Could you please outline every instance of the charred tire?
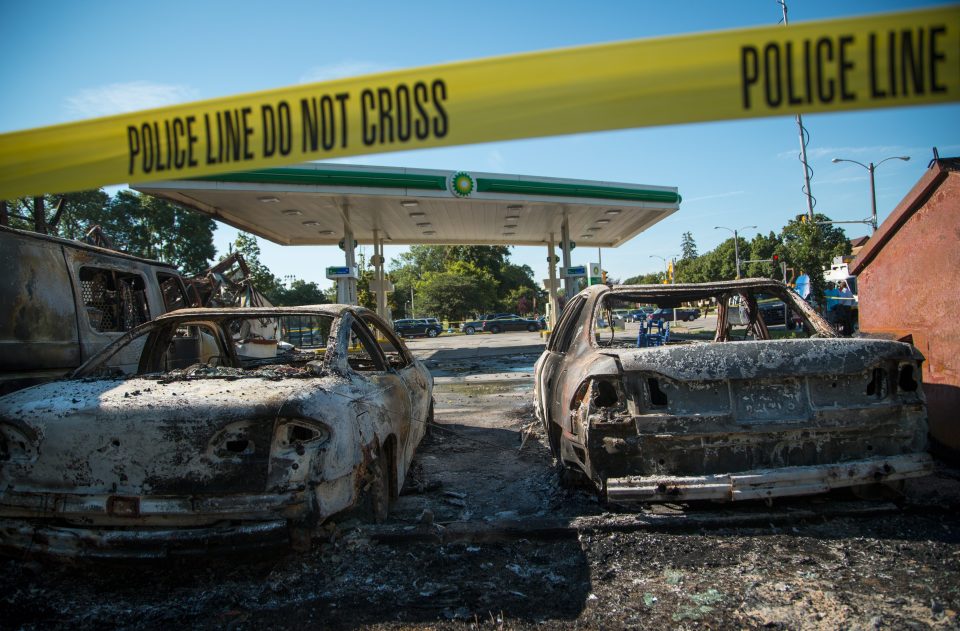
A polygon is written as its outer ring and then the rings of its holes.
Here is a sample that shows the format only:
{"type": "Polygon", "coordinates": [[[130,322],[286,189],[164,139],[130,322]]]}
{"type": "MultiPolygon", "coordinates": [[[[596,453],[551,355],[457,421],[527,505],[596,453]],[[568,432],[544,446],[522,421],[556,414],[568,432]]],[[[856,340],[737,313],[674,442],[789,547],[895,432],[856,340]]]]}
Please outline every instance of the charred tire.
{"type": "Polygon", "coordinates": [[[538,326],[533,324],[529,324],[531,325],[528,325],[527,330],[530,332],[535,332],[539,330],[538,326]]]}
{"type": "Polygon", "coordinates": [[[428,329],[427,332],[427,337],[432,338],[433,338],[437,337],[438,333],[439,332],[434,329],[428,329]]]}
{"type": "Polygon", "coordinates": [[[475,333],[475,328],[471,326],[468,326],[464,328],[464,333],[468,335],[471,335],[475,333]]]}
{"type": "Polygon", "coordinates": [[[493,334],[499,334],[502,330],[499,326],[495,325],[495,326],[490,327],[489,331],[493,334]]]}

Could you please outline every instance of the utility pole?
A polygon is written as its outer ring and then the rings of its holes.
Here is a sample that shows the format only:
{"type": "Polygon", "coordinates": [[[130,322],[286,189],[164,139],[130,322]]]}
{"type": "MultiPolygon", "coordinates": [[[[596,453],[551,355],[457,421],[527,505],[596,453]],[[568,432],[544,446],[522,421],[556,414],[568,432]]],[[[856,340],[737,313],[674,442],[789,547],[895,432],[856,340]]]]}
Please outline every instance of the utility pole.
{"type": "Polygon", "coordinates": [[[732,229],[728,227],[720,226],[716,226],[715,229],[724,229],[732,232],[734,236],[735,258],[736,278],[739,279],[741,278],[740,264],[738,242],[738,231],[744,229],[755,229],[758,227],[754,225],[755,226],[744,226],[737,229],[732,229]]]}
{"type": "MultiPolygon", "coordinates": [[[[814,204],[811,188],[810,180],[811,170],[808,164],[806,149],[808,133],[803,124],[801,114],[796,114],[796,121],[798,126],[800,145],[800,158],[803,166],[805,186],[804,190],[807,199],[808,213],[808,221],[813,222],[814,218],[813,208],[814,204]]],[[[785,27],[788,25],[788,12],[786,0],[778,0],[782,8],[783,22],[785,27]]]]}

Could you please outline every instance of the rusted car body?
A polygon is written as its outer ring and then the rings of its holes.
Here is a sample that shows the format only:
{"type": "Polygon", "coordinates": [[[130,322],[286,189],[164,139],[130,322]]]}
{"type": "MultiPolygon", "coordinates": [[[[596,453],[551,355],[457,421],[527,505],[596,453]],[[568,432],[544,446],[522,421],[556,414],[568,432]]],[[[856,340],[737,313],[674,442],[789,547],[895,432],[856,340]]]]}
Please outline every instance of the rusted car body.
{"type": "Polygon", "coordinates": [[[782,283],[767,279],[750,279],[708,284],[590,287],[571,299],[535,368],[537,414],[544,424],[554,456],[566,472],[587,478],[612,502],[704,500],[732,501],[818,493],[839,487],[888,483],[928,473],[933,466],[925,451],[927,435],[926,409],[920,381],[922,356],[909,344],[879,340],[840,338],[826,322],[782,283]],[[719,304],[716,330],[695,335],[677,331],[640,336],[636,329],[595,333],[592,323],[604,312],[638,303],[652,303],[665,308],[711,297],[719,304]],[[787,339],[772,339],[756,304],[759,295],[778,297],[803,319],[804,333],[776,332],[787,339]],[[743,328],[731,327],[729,305],[733,297],[745,306],[748,321],[743,328]]]}
{"type": "Polygon", "coordinates": [[[363,504],[380,520],[399,490],[432,411],[432,377],[385,323],[369,310],[338,305],[312,307],[204,309],[181,309],[138,327],[78,369],[70,379],[36,386],[0,397],[0,546],[6,551],[94,557],[148,557],[222,549],[235,550],[287,543],[308,546],[310,534],[330,516],[363,504]],[[282,339],[316,339],[317,348],[290,347],[273,339],[244,339],[250,323],[272,323],[282,339]],[[111,357],[133,343],[143,347],[135,376],[118,376],[108,367],[111,357]]]}
{"type": "MultiPolygon", "coordinates": [[[[0,395],[35,384],[64,377],[134,327],[162,313],[189,305],[183,280],[174,266],[71,240],[0,226],[0,303],[4,310],[0,322],[0,395]]],[[[134,371],[140,348],[128,347],[126,353],[115,356],[113,365],[126,372],[134,371]]]]}

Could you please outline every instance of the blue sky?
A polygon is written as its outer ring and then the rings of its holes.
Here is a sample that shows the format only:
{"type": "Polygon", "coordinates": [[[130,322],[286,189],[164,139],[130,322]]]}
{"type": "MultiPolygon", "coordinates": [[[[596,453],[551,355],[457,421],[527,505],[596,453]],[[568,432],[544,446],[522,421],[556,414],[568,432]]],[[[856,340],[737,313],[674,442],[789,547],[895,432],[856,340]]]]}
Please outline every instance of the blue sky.
{"type": "MultiPolygon", "coordinates": [[[[729,2],[508,2],[488,0],[482,3],[394,2],[115,2],[4,2],[0,10],[6,36],[0,40],[0,82],[5,88],[0,107],[0,133],[120,112],[366,73],[521,52],[665,35],[776,24],[782,15],[776,0],[729,2]]],[[[663,269],[661,260],[679,254],[681,234],[690,230],[703,253],[731,235],[713,227],[757,225],[760,232],[776,231],[805,208],[797,126],[792,116],[757,120],[650,128],[377,155],[344,161],[361,164],[499,172],[677,186],[684,199],[679,212],[621,247],[602,251],[603,266],[616,278],[663,269]]],[[[911,162],[888,161],[876,171],[878,213],[882,221],[922,175],[936,145],[942,156],[960,156],[960,104],[806,116],[816,209],[836,219],[863,219],[870,213],[868,172],[855,165],[830,163],[834,156],[869,162],[895,155],[909,155],[911,162]]],[[[286,248],[261,240],[262,259],[277,276],[293,275],[328,287],[322,269],[342,263],[342,251],[332,247],[286,248]]],[[[791,1],[790,22],[855,15],[937,5],[942,2],[878,0],[791,1]]],[[[538,279],[546,277],[546,248],[513,248],[512,261],[532,266],[538,279]]],[[[223,225],[216,233],[216,247],[223,253],[236,231],[223,225]]],[[[597,260],[597,250],[580,248],[572,253],[575,265],[597,260]]],[[[867,234],[867,226],[849,225],[848,236],[867,234]]],[[[405,248],[387,247],[388,260],[405,248]]]]}

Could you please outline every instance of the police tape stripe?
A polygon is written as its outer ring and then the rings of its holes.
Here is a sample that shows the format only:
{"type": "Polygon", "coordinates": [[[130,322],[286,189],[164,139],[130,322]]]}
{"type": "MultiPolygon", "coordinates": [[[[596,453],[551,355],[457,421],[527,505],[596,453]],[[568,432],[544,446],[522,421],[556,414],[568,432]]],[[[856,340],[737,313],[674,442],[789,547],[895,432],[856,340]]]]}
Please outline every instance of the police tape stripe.
{"type": "Polygon", "coordinates": [[[186,178],[350,155],[647,126],[960,101],[960,7],[953,5],[927,10],[615,43],[464,62],[279,89],[0,135],[0,199],[24,195],[78,190],[119,183],[186,178]]]}

